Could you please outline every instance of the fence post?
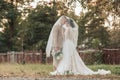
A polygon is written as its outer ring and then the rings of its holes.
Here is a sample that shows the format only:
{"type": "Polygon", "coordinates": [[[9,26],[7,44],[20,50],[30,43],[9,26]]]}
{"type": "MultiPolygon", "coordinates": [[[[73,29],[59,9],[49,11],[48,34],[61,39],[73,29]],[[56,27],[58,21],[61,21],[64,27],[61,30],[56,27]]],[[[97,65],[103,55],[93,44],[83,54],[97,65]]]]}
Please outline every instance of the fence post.
{"type": "Polygon", "coordinates": [[[14,53],[16,52],[12,51],[10,57],[10,62],[13,63],[15,62],[15,58],[14,53]]]}

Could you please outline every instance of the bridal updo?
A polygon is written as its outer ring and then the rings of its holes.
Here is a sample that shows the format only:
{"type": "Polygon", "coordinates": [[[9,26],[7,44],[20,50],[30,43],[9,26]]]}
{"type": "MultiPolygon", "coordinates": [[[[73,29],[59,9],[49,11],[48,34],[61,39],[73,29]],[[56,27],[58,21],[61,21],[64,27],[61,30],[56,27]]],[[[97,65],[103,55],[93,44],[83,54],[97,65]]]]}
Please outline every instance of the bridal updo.
{"type": "Polygon", "coordinates": [[[72,28],[76,27],[75,26],[75,25],[72,19],[70,18],[68,21],[72,28]]]}

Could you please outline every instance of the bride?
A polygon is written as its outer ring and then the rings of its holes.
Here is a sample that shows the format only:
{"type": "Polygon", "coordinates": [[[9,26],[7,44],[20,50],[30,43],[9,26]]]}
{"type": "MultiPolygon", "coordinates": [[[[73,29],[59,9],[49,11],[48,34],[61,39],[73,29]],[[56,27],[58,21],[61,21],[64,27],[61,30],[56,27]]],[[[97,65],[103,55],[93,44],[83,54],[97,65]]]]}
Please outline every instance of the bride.
{"type": "Polygon", "coordinates": [[[74,20],[66,16],[61,16],[54,25],[51,31],[47,45],[46,49],[46,53],[47,57],[49,57],[51,53],[53,57],[53,64],[55,71],[50,73],[52,75],[70,75],[68,74],[77,75],[86,75],[99,74],[103,75],[112,73],[109,71],[107,71],[103,69],[99,70],[95,72],[88,68],[84,63],[78,53],[76,49],[78,37],[78,26],[74,20]]]}

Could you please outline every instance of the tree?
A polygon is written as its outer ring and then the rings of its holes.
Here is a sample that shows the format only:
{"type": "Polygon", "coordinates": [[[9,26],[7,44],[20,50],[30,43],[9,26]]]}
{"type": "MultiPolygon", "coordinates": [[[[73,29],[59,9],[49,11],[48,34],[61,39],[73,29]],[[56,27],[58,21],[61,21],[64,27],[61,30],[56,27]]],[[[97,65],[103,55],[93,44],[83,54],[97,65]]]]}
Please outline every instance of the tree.
{"type": "MultiPolygon", "coordinates": [[[[17,49],[18,45],[16,43],[17,39],[18,41],[17,37],[18,38],[16,34],[17,34],[17,28],[21,20],[21,14],[24,13],[20,10],[18,8],[22,6],[22,4],[23,6],[25,1],[23,0],[0,0],[0,13],[1,11],[0,16],[0,27],[4,28],[2,29],[4,30],[0,33],[1,37],[0,35],[1,39],[0,37],[1,41],[0,39],[1,46],[0,47],[2,47],[1,51],[6,51],[19,50],[17,49]],[[19,6],[18,4],[19,2],[19,6]]],[[[30,0],[28,0],[29,3],[30,0]]]]}
{"type": "MultiPolygon", "coordinates": [[[[1,18],[0,19],[1,25],[0,25],[3,29],[4,27],[4,29],[1,34],[1,39],[2,37],[1,43],[3,43],[5,48],[5,50],[12,50],[13,48],[14,43],[12,42],[14,42],[14,38],[16,33],[15,28],[16,23],[17,15],[19,15],[19,13],[16,9],[16,8],[13,4],[12,0],[11,1],[10,3],[7,2],[3,0],[0,1],[0,7],[1,5],[0,9],[1,7],[0,11],[1,9],[1,15],[0,16],[1,18]],[[2,42],[3,41],[5,42],[2,42]]],[[[2,45],[1,46],[2,48],[2,45]]]]}
{"type": "Polygon", "coordinates": [[[111,30],[109,34],[110,34],[110,39],[109,48],[120,48],[120,36],[119,38],[120,34],[120,28],[116,29],[111,30]]]}
{"type": "Polygon", "coordinates": [[[19,35],[22,34],[24,34],[23,41],[24,39],[24,45],[23,45],[25,50],[29,49],[30,50],[36,50],[45,49],[45,45],[46,46],[49,35],[50,32],[53,25],[58,18],[60,16],[66,13],[67,13],[67,6],[65,9],[64,3],[58,2],[53,2],[49,3],[44,3],[44,5],[38,5],[35,9],[31,10],[30,14],[28,16],[21,24],[20,30],[18,36],[23,37],[19,35]],[[58,16],[58,12],[60,12],[59,14],[58,16]],[[21,31],[25,31],[24,33],[21,31]]]}

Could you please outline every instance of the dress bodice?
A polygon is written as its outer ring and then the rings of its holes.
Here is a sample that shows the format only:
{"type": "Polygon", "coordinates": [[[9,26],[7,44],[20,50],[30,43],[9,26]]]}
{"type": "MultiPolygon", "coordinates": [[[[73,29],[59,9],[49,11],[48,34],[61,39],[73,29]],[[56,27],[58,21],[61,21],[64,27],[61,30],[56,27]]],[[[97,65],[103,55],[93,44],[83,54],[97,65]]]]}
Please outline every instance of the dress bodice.
{"type": "Polygon", "coordinates": [[[62,27],[64,28],[64,36],[65,40],[69,39],[70,40],[74,39],[73,38],[72,34],[72,30],[70,26],[69,28],[65,23],[62,27]]]}

